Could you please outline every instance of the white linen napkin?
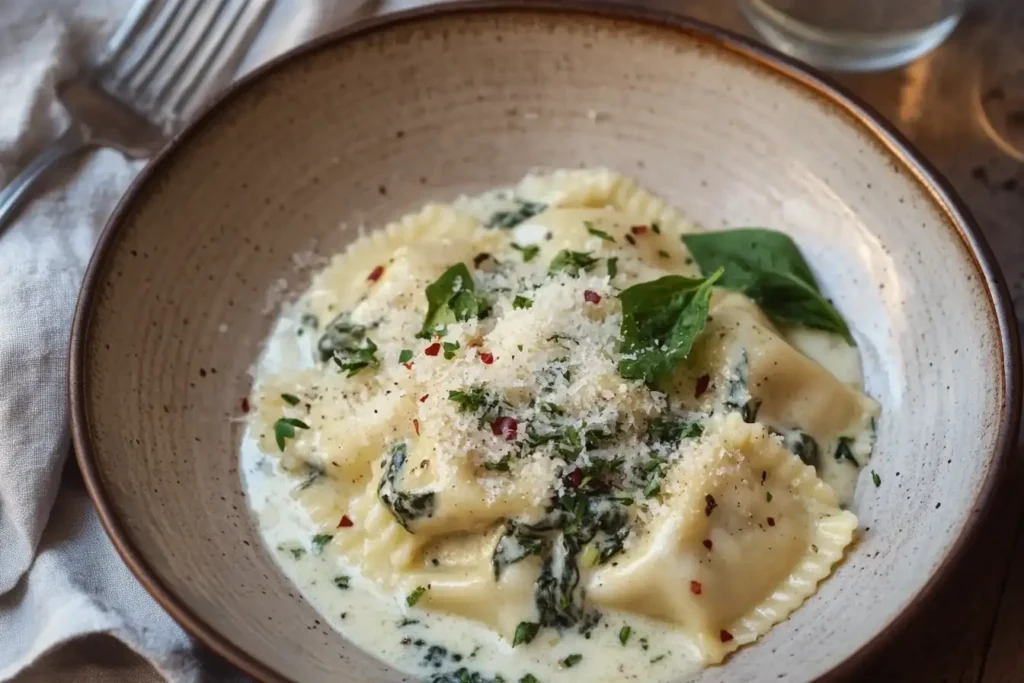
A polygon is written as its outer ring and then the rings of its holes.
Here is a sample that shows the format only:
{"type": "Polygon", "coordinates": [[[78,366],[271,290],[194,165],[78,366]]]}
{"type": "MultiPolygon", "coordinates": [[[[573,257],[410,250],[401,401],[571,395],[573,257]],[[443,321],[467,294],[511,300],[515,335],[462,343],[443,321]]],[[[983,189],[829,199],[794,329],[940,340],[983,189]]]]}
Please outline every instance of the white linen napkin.
{"type": "MultiPolygon", "coordinates": [[[[90,152],[53,175],[0,238],[0,680],[152,680],[156,673],[172,681],[226,680],[238,675],[202,648],[159,608],[120,560],[101,527],[72,462],[65,467],[69,452],[65,387],[70,322],[82,277],[99,233],[122,192],[144,164],[109,150],[90,152]],[[84,638],[89,648],[99,649],[95,633],[118,639],[141,657],[127,667],[104,671],[102,664],[76,669],[47,664],[69,642],[84,638]]],[[[31,157],[62,131],[67,119],[53,92],[56,83],[73,72],[99,48],[130,6],[131,0],[1,0],[0,5],[0,187],[7,182],[31,157]]],[[[242,71],[315,34],[339,25],[363,0],[277,0],[263,31],[243,64],[242,71]]],[[[384,9],[423,3],[406,0],[384,4],[384,9]]]]}

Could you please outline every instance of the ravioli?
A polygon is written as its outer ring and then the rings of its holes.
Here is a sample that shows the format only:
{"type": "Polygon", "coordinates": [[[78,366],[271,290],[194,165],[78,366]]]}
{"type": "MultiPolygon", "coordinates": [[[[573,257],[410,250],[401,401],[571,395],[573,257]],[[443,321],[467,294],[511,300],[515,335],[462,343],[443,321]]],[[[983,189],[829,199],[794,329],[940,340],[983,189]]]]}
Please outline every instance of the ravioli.
{"type": "MultiPolygon", "coordinates": [[[[276,475],[291,483],[290,499],[308,518],[310,539],[295,544],[320,560],[360,577],[376,596],[405,605],[409,625],[445,616],[481,629],[477,643],[551,681],[571,667],[588,680],[614,680],[615,662],[632,656],[629,619],[679,645],[657,661],[715,664],[788,617],[830,573],[854,537],[858,520],[848,509],[858,473],[871,456],[878,405],[861,391],[858,352],[839,313],[819,293],[794,244],[775,233],[766,243],[783,251],[714,270],[690,252],[682,238],[702,232],[666,202],[610,171],[561,171],[529,176],[514,188],[432,206],[357,240],[316,278],[283,327],[296,337],[304,361],[258,376],[251,427],[261,450],[277,459],[276,475]],[[798,289],[783,311],[757,287],[781,277],[798,289]],[[617,630],[621,654],[602,646],[617,630]],[[583,663],[588,657],[608,659],[607,665],[583,663]]],[[[479,663],[465,675],[514,675],[479,663]]]]}

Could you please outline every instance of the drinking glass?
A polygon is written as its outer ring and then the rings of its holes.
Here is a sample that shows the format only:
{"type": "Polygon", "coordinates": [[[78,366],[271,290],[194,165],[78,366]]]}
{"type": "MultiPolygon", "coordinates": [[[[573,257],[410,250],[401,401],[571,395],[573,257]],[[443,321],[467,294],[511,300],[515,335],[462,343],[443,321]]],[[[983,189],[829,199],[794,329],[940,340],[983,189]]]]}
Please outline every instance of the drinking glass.
{"type": "Polygon", "coordinates": [[[926,53],[938,45],[954,30],[966,8],[967,0],[738,0],[740,10],[763,38],[778,49],[796,58],[822,68],[846,71],[865,71],[886,69],[900,66],[926,53]]]}

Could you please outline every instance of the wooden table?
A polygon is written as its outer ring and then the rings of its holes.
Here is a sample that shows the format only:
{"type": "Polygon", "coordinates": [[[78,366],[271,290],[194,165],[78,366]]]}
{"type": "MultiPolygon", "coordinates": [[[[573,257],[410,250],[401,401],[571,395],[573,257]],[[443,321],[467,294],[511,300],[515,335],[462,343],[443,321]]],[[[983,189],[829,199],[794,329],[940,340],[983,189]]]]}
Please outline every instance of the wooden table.
{"type": "MultiPolygon", "coordinates": [[[[1011,150],[1008,138],[1024,143],[1024,2],[1017,0],[978,0],[950,39],[936,51],[903,69],[878,74],[842,75],[837,79],[891,120],[947,176],[973,211],[1007,278],[1019,320],[1024,320],[1024,144],[1011,150]],[[995,115],[986,117],[981,111],[986,107],[995,115]],[[993,135],[993,129],[1008,134],[993,135]]],[[[970,554],[915,623],[889,645],[881,657],[864,671],[862,681],[886,682],[890,681],[1024,683],[1024,504],[1022,467],[1018,456],[1002,488],[1000,498],[970,554]]],[[[725,0],[659,1],[646,3],[678,11],[751,35],[751,31],[733,5],[725,0]]]]}

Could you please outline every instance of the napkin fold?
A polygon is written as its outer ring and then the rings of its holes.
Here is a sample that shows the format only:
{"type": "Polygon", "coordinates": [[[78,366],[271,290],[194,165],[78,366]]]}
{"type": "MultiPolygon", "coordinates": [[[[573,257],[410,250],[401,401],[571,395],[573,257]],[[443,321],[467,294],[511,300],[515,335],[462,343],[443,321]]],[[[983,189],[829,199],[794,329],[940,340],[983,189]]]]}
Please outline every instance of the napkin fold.
{"type": "MultiPolygon", "coordinates": [[[[70,453],[66,399],[67,359],[70,325],[80,285],[98,235],[124,190],[145,163],[107,149],[86,153],[49,176],[11,226],[0,234],[0,682],[19,677],[37,680],[139,681],[161,677],[177,682],[233,679],[240,676],[187,635],[147,594],[114,551],[87,496],[70,453]],[[69,672],[48,668],[47,659],[75,639],[95,638],[97,633],[115,638],[139,655],[137,666],[107,671],[100,665],[69,672]]],[[[67,126],[67,116],[55,96],[55,85],[88,62],[128,10],[132,0],[3,0],[0,4],[0,187],[67,126]]],[[[259,38],[243,62],[242,72],[315,34],[339,25],[363,0],[277,0],[259,38]]]]}

